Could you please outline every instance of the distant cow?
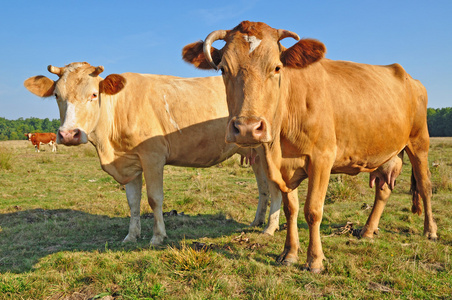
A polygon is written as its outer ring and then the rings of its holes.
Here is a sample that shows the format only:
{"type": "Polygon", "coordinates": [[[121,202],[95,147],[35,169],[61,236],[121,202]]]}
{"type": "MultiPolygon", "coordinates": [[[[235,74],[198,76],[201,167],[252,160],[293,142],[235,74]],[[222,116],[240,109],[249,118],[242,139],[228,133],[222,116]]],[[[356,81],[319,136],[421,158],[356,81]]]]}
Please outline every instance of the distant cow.
{"type": "MultiPolygon", "coordinates": [[[[227,110],[225,89],[221,77],[197,78],[181,78],[170,76],[130,73],[112,74],[103,79],[98,75],[105,69],[101,66],[95,67],[87,63],[72,63],[64,67],[49,66],[48,70],[60,78],[54,81],[44,76],[37,76],[27,79],[24,84],[29,91],[41,97],[55,96],[59,107],[61,124],[57,136],[57,142],[67,145],[78,145],[89,141],[96,147],[102,168],[120,183],[126,185],[126,194],[131,212],[129,232],[124,241],[134,241],[141,235],[140,214],[140,205],[143,173],[146,182],[148,201],[154,212],[154,230],[151,242],[154,246],[162,243],[166,235],[162,210],[163,194],[163,173],[164,165],[171,165],[189,167],[208,167],[220,163],[236,153],[246,156],[249,151],[232,144],[226,144],[223,137],[227,126],[227,110]]],[[[270,192],[272,197],[272,203],[268,226],[277,227],[281,199],[279,190],[273,183],[267,184],[263,164],[265,160],[260,159],[253,166],[259,189],[259,203],[254,224],[263,222],[270,192]]]]}
{"type": "Polygon", "coordinates": [[[308,189],[304,212],[310,235],[305,268],[317,273],[322,270],[324,257],[320,237],[320,228],[330,173],[341,173],[354,175],[360,172],[370,172],[370,186],[376,185],[375,205],[361,234],[366,237],[372,237],[377,228],[380,217],[402,165],[400,157],[402,151],[407,153],[412,165],[413,212],[421,213],[420,199],[422,198],[425,210],[424,233],[430,239],[437,239],[437,227],[432,215],[431,200],[432,192],[428,164],[429,136],[427,126],[427,93],[423,85],[408,74],[400,65],[376,66],[344,61],[335,61],[323,58],[326,49],[323,43],[312,39],[303,39],[288,49],[281,45],[280,40],[289,37],[299,40],[298,35],[290,31],[272,28],[264,23],[244,21],[232,30],[217,30],[208,35],[205,41],[187,45],[183,51],[184,59],[199,68],[221,70],[226,89],[229,114],[226,141],[245,147],[263,147],[268,177],[278,184],[283,194],[284,209],[288,224],[285,247],[278,260],[285,264],[297,262],[299,247],[297,219],[299,207],[296,189],[303,180],[308,178],[308,189]],[[223,39],[226,43],[222,49],[212,48],[212,42],[223,39]]]}
{"type": "Polygon", "coordinates": [[[52,148],[52,152],[56,152],[57,148],[56,143],[56,134],[54,133],[26,133],[25,135],[28,139],[35,147],[35,151],[40,152],[40,145],[43,144],[49,144],[52,148]]]}

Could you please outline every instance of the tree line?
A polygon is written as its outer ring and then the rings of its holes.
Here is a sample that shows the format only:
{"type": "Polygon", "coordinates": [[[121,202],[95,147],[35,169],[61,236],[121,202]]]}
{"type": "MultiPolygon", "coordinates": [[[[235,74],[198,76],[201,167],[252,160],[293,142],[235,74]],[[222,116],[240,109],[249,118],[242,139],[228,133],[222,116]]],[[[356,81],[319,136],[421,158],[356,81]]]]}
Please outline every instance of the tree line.
{"type": "MultiPolygon", "coordinates": [[[[26,119],[20,118],[16,120],[10,120],[0,117],[0,141],[5,140],[22,140],[26,139],[25,134],[31,132],[52,132],[56,133],[60,125],[60,120],[56,119],[50,120],[47,118],[43,119],[35,118],[28,118],[26,119]]],[[[427,119],[430,136],[435,137],[452,137],[452,107],[438,109],[428,108],[427,113],[427,119]]]]}
{"type": "Polygon", "coordinates": [[[5,118],[0,117],[0,141],[5,140],[22,140],[27,139],[25,135],[26,133],[43,132],[52,132],[56,133],[60,125],[60,120],[58,119],[49,120],[48,118],[43,119],[37,118],[28,118],[26,119],[20,118],[16,120],[9,120],[5,118]]]}
{"type": "Polygon", "coordinates": [[[452,137],[452,107],[448,107],[439,109],[428,108],[427,115],[427,119],[430,136],[435,137],[452,137]]]}

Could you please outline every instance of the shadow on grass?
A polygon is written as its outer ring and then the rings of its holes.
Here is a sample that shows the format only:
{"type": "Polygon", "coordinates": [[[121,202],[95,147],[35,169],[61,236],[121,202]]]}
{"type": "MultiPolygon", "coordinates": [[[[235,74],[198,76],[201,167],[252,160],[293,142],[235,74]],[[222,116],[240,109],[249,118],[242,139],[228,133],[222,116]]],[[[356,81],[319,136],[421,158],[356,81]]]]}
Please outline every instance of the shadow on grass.
{"type": "MultiPolygon", "coordinates": [[[[79,211],[65,209],[53,210],[35,209],[5,214],[0,214],[0,273],[8,272],[21,273],[32,270],[34,265],[42,258],[51,254],[63,251],[108,251],[133,251],[137,249],[148,248],[152,234],[153,219],[141,217],[142,229],[141,238],[135,243],[122,243],[123,238],[128,234],[129,217],[111,217],[91,214],[79,211]]],[[[184,239],[196,239],[204,237],[214,238],[235,233],[246,226],[231,219],[227,219],[222,213],[214,215],[197,215],[171,216],[165,217],[165,222],[168,238],[161,249],[165,249],[167,244],[179,243],[184,239]]]]}

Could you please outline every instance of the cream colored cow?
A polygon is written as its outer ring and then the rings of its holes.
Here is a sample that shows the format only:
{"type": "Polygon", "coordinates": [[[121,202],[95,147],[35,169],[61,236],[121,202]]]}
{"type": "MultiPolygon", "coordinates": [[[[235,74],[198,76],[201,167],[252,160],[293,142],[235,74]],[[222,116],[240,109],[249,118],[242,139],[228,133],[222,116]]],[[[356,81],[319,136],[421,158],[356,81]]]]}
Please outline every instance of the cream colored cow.
{"type": "MultiPolygon", "coordinates": [[[[151,242],[154,246],[160,244],[166,236],[162,210],[163,194],[163,165],[170,165],[188,167],[208,167],[220,163],[236,153],[246,156],[249,150],[225,143],[224,134],[226,130],[228,113],[226,103],[224,85],[220,77],[197,78],[181,78],[169,76],[129,73],[108,75],[104,80],[98,75],[104,70],[102,66],[94,67],[87,63],[72,63],[60,68],[49,65],[48,70],[59,77],[56,81],[43,76],[37,76],[27,79],[24,84],[29,91],[41,97],[56,97],[60,113],[61,126],[57,134],[57,142],[67,145],[78,145],[89,141],[96,147],[102,168],[118,182],[126,185],[126,193],[131,212],[129,232],[124,241],[134,241],[141,235],[140,214],[140,205],[143,173],[146,182],[148,201],[154,212],[154,230],[151,242]]],[[[272,183],[268,184],[264,170],[263,160],[258,160],[253,166],[259,189],[259,204],[253,226],[264,222],[266,207],[271,193],[272,202],[267,233],[272,234],[278,225],[281,200],[279,189],[272,183]]]]}

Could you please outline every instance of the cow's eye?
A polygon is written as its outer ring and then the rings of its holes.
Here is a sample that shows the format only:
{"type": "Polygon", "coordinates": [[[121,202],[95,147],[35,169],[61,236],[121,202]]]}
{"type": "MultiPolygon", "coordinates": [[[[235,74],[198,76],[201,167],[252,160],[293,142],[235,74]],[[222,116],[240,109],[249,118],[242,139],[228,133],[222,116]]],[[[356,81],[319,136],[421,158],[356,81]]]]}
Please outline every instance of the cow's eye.
{"type": "Polygon", "coordinates": [[[55,98],[58,98],[58,94],[54,93],[56,94],[54,94],[55,98]]]}
{"type": "Polygon", "coordinates": [[[279,73],[281,69],[281,67],[280,66],[276,66],[275,71],[275,73],[279,73]]]}
{"type": "Polygon", "coordinates": [[[97,93],[93,93],[91,96],[91,100],[95,100],[98,96],[98,94],[97,93]]]}

